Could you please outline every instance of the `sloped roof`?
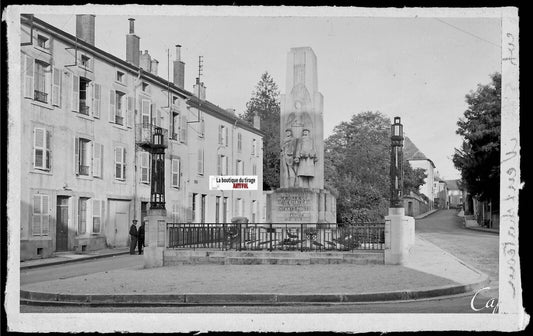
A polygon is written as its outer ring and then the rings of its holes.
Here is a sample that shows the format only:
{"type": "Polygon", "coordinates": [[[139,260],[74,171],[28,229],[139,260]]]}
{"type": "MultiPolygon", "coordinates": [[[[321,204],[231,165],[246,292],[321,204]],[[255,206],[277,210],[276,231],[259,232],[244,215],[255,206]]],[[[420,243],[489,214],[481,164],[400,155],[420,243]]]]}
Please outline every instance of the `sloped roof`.
{"type": "Polygon", "coordinates": [[[428,159],[416,146],[408,137],[405,137],[404,142],[404,146],[403,150],[404,158],[407,160],[428,160],[428,159]]]}

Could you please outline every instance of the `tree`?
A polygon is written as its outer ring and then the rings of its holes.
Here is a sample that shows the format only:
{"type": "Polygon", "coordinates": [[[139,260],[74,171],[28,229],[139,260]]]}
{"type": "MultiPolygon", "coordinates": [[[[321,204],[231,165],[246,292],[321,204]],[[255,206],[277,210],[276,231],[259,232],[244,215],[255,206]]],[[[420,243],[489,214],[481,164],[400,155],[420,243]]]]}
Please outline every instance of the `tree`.
{"type": "Polygon", "coordinates": [[[490,201],[495,205],[499,205],[500,155],[501,99],[501,74],[495,73],[490,76],[492,81],[490,84],[484,85],[479,84],[476,90],[466,95],[466,101],[469,107],[464,113],[464,117],[459,119],[457,133],[464,138],[460,149],[456,148],[453,158],[454,165],[461,173],[462,183],[469,191],[473,195],[482,201],[490,201]]]}
{"type": "Polygon", "coordinates": [[[419,187],[424,184],[427,176],[424,169],[420,168],[413,169],[407,160],[405,159],[403,169],[404,169],[403,184],[403,194],[408,195],[412,192],[419,194],[419,187]]]}
{"type": "Polygon", "coordinates": [[[280,113],[279,90],[277,85],[268,72],[265,72],[256,86],[251,98],[246,105],[246,111],[239,117],[249,123],[253,123],[253,118],[256,113],[260,116],[261,130],[266,133],[263,139],[263,190],[272,190],[279,188],[280,168],[280,113]]]}

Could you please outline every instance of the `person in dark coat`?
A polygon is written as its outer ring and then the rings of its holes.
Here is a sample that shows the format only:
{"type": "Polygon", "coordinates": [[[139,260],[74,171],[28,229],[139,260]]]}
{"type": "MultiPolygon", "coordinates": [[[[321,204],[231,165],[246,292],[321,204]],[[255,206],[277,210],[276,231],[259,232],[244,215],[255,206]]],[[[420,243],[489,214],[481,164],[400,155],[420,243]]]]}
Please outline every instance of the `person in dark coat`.
{"type": "Polygon", "coordinates": [[[142,223],[138,230],[138,251],[139,255],[142,255],[143,253],[143,248],[145,245],[145,222],[142,222],[142,223]]]}
{"type": "Polygon", "coordinates": [[[135,250],[137,245],[137,241],[138,233],[136,225],[137,221],[138,220],[133,220],[133,224],[131,226],[129,231],[130,237],[130,254],[133,255],[135,254],[135,250]]]}

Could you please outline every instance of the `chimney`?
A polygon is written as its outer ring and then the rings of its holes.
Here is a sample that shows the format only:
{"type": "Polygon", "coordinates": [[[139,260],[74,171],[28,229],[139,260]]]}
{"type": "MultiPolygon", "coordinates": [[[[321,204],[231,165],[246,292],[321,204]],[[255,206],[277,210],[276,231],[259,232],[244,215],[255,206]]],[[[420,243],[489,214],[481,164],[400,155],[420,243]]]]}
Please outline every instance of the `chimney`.
{"type": "Polygon", "coordinates": [[[148,50],[145,50],[143,54],[140,55],[139,66],[144,70],[148,72],[151,72],[151,57],[148,52],[148,50]]]}
{"type": "Polygon", "coordinates": [[[139,66],[140,52],[140,38],[134,34],[134,23],[135,19],[131,18],[127,20],[129,20],[129,34],[126,35],[126,61],[136,66],[139,66]]]}
{"type": "Polygon", "coordinates": [[[95,15],[82,14],[80,15],[76,15],[76,37],[81,40],[86,42],[94,46],[95,40],[95,15]]]}
{"type": "Polygon", "coordinates": [[[184,89],[184,68],[185,64],[181,60],[181,45],[176,45],[176,59],[173,63],[173,83],[179,88],[184,89]]]}
{"type": "Polygon", "coordinates": [[[253,118],[253,127],[260,130],[260,118],[258,113],[256,112],[255,111],[253,118]]]}
{"type": "Polygon", "coordinates": [[[205,100],[206,96],[206,89],[203,82],[200,82],[199,78],[197,76],[196,80],[196,84],[193,87],[194,95],[198,98],[202,100],[205,100]]]}
{"type": "Polygon", "coordinates": [[[159,63],[156,59],[152,59],[151,62],[151,70],[152,74],[157,75],[158,71],[158,63],[159,63]]]}

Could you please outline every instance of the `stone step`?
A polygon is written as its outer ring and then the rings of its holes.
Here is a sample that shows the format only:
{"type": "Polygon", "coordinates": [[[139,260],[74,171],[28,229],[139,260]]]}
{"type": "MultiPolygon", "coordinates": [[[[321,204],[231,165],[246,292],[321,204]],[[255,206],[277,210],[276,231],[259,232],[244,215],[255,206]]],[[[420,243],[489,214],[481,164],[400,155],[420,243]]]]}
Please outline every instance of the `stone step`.
{"type": "Polygon", "coordinates": [[[252,265],[267,264],[290,265],[306,265],[310,264],[310,258],[267,258],[245,257],[228,257],[226,260],[226,264],[239,265],[252,265]]]}

